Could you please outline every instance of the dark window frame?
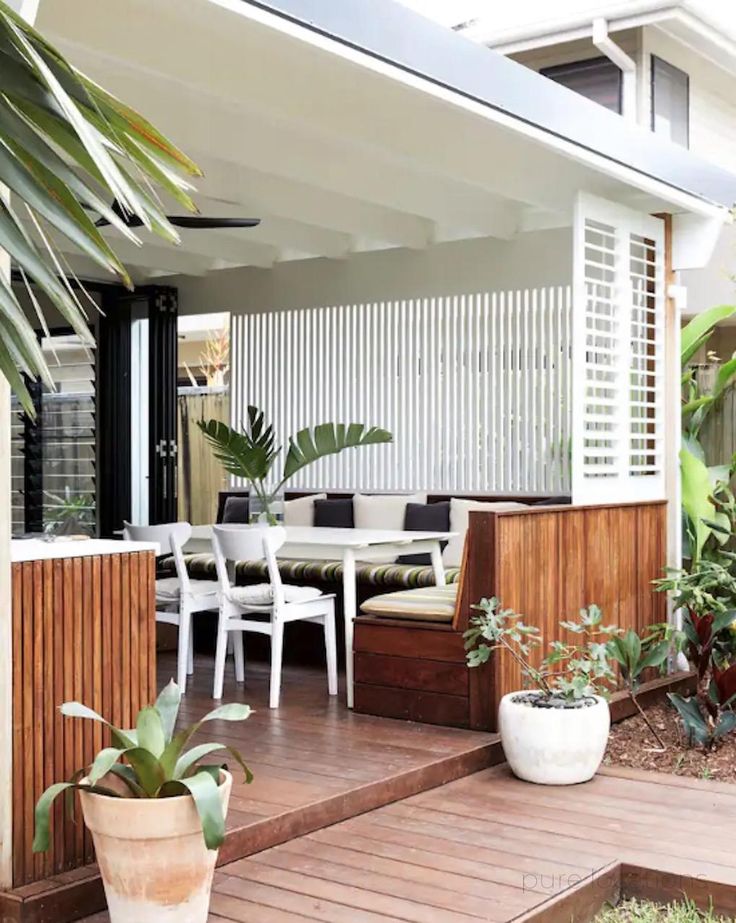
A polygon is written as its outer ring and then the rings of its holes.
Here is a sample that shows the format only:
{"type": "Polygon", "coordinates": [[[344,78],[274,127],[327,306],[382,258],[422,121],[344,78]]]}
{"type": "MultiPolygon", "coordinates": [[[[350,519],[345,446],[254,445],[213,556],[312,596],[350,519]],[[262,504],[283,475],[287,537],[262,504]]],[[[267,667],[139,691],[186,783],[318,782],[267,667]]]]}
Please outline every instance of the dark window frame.
{"type": "MultiPolygon", "coordinates": [[[[615,70],[617,77],[617,108],[613,110],[596,100],[590,100],[596,102],[604,108],[622,115],[623,105],[623,74],[620,68],[604,55],[594,57],[578,60],[563,64],[549,66],[540,69],[539,74],[552,80],[562,86],[566,85],[556,79],[558,75],[589,69],[594,65],[599,65],[603,64],[615,70]]],[[[573,88],[572,91],[585,98],[591,99],[573,88]]]]}
{"type": "MultiPolygon", "coordinates": [[[[650,130],[655,133],[655,124],[656,108],[655,104],[656,96],[655,63],[658,62],[671,70],[683,75],[685,79],[686,103],[685,133],[686,137],[684,148],[690,150],[690,124],[691,120],[690,115],[691,102],[690,85],[690,76],[687,72],[677,67],[658,55],[650,54],[650,130]]],[[[673,143],[679,143],[671,139],[673,143]]]]}

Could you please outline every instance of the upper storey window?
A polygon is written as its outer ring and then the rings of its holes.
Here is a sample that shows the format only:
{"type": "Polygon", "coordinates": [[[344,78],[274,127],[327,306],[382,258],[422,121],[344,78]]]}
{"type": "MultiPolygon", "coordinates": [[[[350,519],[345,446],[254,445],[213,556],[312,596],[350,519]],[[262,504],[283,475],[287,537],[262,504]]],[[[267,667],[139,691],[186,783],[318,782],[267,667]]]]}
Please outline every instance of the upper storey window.
{"type": "Polygon", "coordinates": [[[655,133],[660,134],[685,147],[689,147],[689,77],[686,73],[663,60],[653,55],[651,61],[651,128],[655,133]]]}
{"type": "Polygon", "coordinates": [[[539,73],[619,114],[622,110],[622,71],[606,57],[597,57],[591,59],[544,68],[539,73]]]}

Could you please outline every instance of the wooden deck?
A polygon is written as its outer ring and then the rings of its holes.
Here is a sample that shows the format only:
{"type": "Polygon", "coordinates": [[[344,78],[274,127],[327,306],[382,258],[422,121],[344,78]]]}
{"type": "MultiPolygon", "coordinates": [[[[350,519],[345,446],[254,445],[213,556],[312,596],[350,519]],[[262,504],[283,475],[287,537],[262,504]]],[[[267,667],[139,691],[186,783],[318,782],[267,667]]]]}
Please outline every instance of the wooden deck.
{"type": "MultiPolygon", "coordinates": [[[[255,709],[251,717],[243,723],[212,722],[205,725],[197,739],[228,742],[238,747],[256,776],[249,786],[235,773],[227,827],[227,839],[220,852],[220,863],[239,859],[367,811],[473,773],[503,759],[498,735],[398,721],[353,713],[346,708],[343,684],[338,697],[328,697],[323,669],[286,667],[283,674],[282,705],[277,711],[268,709],[268,671],[264,663],[248,662],[246,686],[236,684],[231,670],[227,672],[223,701],[245,701],[255,709]]],[[[8,918],[51,922],[78,917],[102,906],[101,887],[94,865],[57,874],[9,892],[12,903],[4,909],[8,918]]],[[[211,699],[212,656],[197,659],[195,673],[181,708],[182,721],[196,721],[217,704],[211,699]]],[[[160,688],[175,670],[175,656],[166,654],[159,657],[158,678],[160,688]]]]}
{"type": "MultiPolygon", "coordinates": [[[[585,786],[546,788],[517,781],[503,765],[390,805],[235,862],[217,871],[210,923],[390,923],[470,923],[481,920],[504,923],[618,860],[680,875],[700,876],[727,884],[736,884],[736,856],[730,846],[736,815],[736,786],[608,768],[585,786]]],[[[85,923],[105,923],[107,917],[100,913],[85,923]]]]}
{"type": "MultiPolygon", "coordinates": [[[[502,759],[498,735],[405,722],[352,713],[346,706],[342,681],[339,697],[327,697],[325,672],[319,669],[289,667],[284,670],[280,709],[268,709],[268,671],[263,663],[248,663],[246,686],[236,685],[231,671],[227,673],[223,701],[245,701],[255,709],[246,723],[207,723],[198,738],[237,745],[255,776],[253,784],[245,785],[235,772],[228,821],[228,837],[221,851],[221,863],[244,856],[310,831],[472,773],[502,759]]],[[[212,669],[211,658],[202,658],[181,708],[181,720],[194,721],[216,705],[211,698],[212,669]]],[[[159,668],[160,683],[166,682],[174,661],[165,656],[159,668]]]]}

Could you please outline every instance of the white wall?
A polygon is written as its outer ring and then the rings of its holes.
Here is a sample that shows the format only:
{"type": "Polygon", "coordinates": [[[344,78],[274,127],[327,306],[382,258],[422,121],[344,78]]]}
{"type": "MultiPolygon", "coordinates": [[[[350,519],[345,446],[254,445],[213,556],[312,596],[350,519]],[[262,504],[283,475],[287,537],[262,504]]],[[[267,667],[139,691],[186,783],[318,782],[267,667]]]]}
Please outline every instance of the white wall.
{"type": "Polygon", "coordinates": [[[703,270],[685,271],[681,273],[681,281],[688,288],[686,316],[699,313],[708,308],[720,304],[736,304],[736,239],[736,228],[730,226],[724,228],[707,269],[703,270]]]}
{"type": "MultiPolygon", "coordinates": [[[[644,87],[649,88],[651,54],[656,55],[689,74],[690,106],[690,151],[731,171],[736,171],[736,78],[677,41],[664,34],[658,29],[648,27],[643,30],[643,46],[645,67],[639,78],[644,87]]],[[[650,106],[643,115],[643,124],[650,125],[650,106]]],[[[647,91],[647,102],[651,101],[647,91]]]]}
{"type": "Polygon", "coordinates": [[[379,252],[357,253],[344,260],[316,259],[285,262],[268,269],[247,268],[218,271],[203,277],[173,276],[161,281],[179,287],[180,312],[186,314],[225,311],[244,313],[292,309],[421,296],[466,293],[569,283],[571,278],[571,232],[569,227],[524,234],[513,240],[482,239],[445,243],[423,250],[393,249],[379,252]]]}

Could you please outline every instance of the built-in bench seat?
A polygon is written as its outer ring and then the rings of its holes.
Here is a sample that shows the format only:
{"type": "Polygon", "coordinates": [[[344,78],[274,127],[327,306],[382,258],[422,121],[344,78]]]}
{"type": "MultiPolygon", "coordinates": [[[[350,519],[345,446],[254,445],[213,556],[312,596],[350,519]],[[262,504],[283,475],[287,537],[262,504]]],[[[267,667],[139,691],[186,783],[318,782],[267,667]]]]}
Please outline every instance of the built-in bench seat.
{"type": "MultiPolygon", "coordinates": [[[[495,730],[498,704],[504,694],[524,687],[517,663],[504,652],[496,652],[484,666],[468,670],[464,640],[476,604],[483,598],[498,597],[504,605],[524,615],[524,622],[538,628],[545,645],[565,637],[559,620],[572,618],[580,608],[596,602],[602,609],[605,622],[640,631],[665,619],[665,598],[654,590],[652,582],[662,574],[666,558],[666,502],[656,501],[587,507],[565,505],[471,513],[461,571],[452,586],[385,593],[363,603],[354,629],[354,709],[365,714],[481,730],[495,730]]],[[[538,666],[543,649],[533,652],[538,666]]]]}
{"type": "MultiPolygon", "coordinates": [[[[435,586],[434,572],[431,566],[393,563],[358,563],[356,567],[356,577],[358,584],[366,587],[417,588],[435,586]]],[[[298,583],[341,584],[343,566],[341,561],[281,559],[278,566],[284,582],[298,583]]],[[[214,555],[206,553],[184,555],[190,578],[208,580],[217,579],[214,555]]],[[[243,561],[236,564],[236,583],[244,585],[267,578],[267,567],[265,561],[243,561]]],[[[169,576],[175,574],[173,557],[166,557],[159,562],[159,576],[169,576]]],[[[458,580],[461,568],[447,567],[445,571],[447,584],[453,584],[458,580]]]]}

